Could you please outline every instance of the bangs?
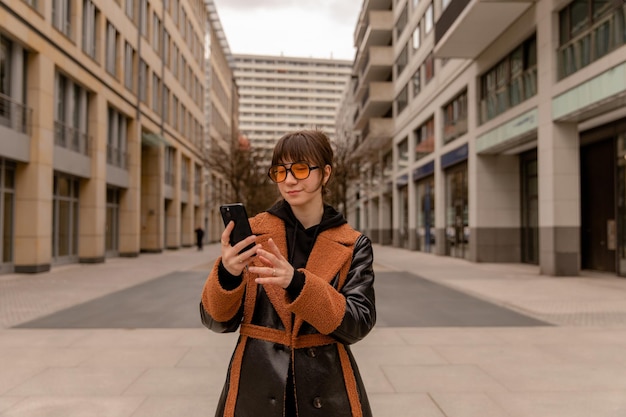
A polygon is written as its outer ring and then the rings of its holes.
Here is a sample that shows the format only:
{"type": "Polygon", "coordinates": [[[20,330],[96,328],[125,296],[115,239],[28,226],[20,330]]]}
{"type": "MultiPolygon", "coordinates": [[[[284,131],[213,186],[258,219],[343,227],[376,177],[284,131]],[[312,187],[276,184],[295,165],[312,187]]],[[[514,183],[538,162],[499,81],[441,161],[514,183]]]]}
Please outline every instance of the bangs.
{"type": "Polygon", "coordinates": [[[321,154],[315,141],[305,135],[304,132],[293,132],[285,135],[280,139],[275,148],[272,159],[272,165],[293,162],[304,161],[318,165],[323,166],[326,162],[321,154]]]}

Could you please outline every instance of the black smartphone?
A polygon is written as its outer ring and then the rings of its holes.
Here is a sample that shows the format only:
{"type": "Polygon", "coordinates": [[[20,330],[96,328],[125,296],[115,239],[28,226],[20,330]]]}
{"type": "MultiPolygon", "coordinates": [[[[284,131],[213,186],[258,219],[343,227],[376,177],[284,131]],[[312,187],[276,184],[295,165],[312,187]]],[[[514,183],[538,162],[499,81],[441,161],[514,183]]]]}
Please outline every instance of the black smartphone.
{"type": "MultiPolygon", "coordinates": [[[[225,227],[232,220],[234,223],[234,228],[231,232],[230,237],[230,245],[232,246],[248,237],[252,235],[252,231],[249,222],[247,213],[245,207],[242,203],[234,203],[220,206],[220,211],[225,227]]],[[[246,251],[254,247],[254,242],[243,249],[239,253],[246,251]]]]}

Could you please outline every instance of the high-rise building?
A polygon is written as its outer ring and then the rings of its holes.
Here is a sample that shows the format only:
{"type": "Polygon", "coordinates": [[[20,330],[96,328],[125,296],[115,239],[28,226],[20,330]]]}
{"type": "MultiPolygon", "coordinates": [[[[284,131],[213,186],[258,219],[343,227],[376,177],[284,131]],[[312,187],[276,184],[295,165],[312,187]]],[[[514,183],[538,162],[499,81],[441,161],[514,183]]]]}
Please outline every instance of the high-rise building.
{"type": "Polygon", "coordinates": [[[364,164],[354,214],[375,242],[480,262],[520,262],[538,265],[541,273],[551,275],[577,275],[583,268],[626,276],[626,56],[626,6],[623,1],[601,2],[590,0],[488,2],[459,0],[365,0],[355,32],[356,57],[353,65],[355,114],[353,128],[361,134],[357,154],[375,155],[364,164]]]}
{"type": "Polygon", "coordinates": [[[240,132],[248,138],[253,149],[269,161],[274,144],[284,133],[305,128],[318,128],[332,137],[335,132],[335,115],[345,86],[350,76],[352,62],[344,60],[252,55],[235,55],[235,77],[239,90],[240,97],[239,126],[240,132]]]}
{"type": "Polygon", "coordinates": [[[136,256],[141,252],[153,252],[193,245],[194,228],[203,218],[203,165],[204,37],[207,12],[203,3],[195,0],[156,1],[152,0],[82,1],[58,0],[0,0],[0,179],[0,271],[44,272],[54,265],[71,262],[98,263],[110,256],[136,256]]]}

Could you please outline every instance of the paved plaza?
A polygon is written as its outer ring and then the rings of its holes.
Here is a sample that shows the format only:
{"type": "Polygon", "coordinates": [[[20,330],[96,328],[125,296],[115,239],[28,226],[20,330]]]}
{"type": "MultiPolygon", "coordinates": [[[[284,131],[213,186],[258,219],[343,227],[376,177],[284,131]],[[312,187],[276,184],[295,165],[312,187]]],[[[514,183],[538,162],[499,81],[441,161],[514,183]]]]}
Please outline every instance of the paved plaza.
{"type": "MultiPolygon", "coordinates": [[[[590,272],[578,277],[549,277],[539,275],[536,265],[482,264],[374,245],[378,318],[377,326],[368,337],[353,346],[376,417],[626,417],[626,279],[590,272]]],[[[180,417],[213,416],[237,334],[217,335],[201,326],[198,313],[199,291],[220,247],[211,244],[201,252],[191,248],[144,255],[134,259],[114,258],[101,265],[68,265],[53,268],[51,272],[34,275],[0,275],[0,417],[180,417]]]]}

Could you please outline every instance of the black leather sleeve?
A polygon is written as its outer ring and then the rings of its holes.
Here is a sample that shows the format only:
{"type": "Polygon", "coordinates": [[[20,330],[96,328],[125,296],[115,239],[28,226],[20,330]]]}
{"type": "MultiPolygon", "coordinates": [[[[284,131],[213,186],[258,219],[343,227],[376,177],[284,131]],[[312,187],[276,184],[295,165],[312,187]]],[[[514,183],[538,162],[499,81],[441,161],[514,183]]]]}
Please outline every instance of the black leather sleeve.
{"type": "Polygon", "coordinates": [[[346,309],[344,317],[340,325],[331,335],[343,344],[352,344],[364,338],[376,324],[376,316],[373,263],[373,252],[370,240],[365,235],[361,235],[355,244],[352,262],[344,285],[340,292],[346,297],[346,309]]]}
{"type": "Polygon", "coordinates": [[[208,313],[206,311],[201,301],[200,304],[200,313],[202,324],[209,329],[215,332],[220,333],[229,333],[233,332],[237,330],[241,322],[243,315],[243,303],[238,312],[233,318],[226,322],[221,322],[214,320],[212,316],[208,313]]]}

